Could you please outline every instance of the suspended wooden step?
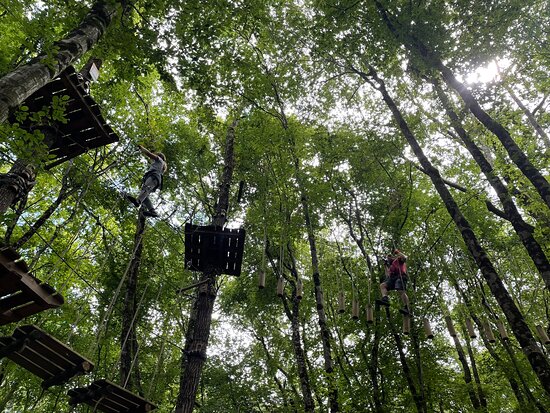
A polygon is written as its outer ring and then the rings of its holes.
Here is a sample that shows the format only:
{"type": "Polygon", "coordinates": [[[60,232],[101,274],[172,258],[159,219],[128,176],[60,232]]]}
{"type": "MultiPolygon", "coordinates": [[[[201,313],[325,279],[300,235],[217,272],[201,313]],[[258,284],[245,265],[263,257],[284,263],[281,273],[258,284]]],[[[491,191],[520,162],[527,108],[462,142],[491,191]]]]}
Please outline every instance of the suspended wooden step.
{"type": "Polygon", "coordinates": [[[284,285],[285,285],[283,277],[279,277],[277,281],[277,296],[279,297],[283,297],[284,293],[284,285]]]}
{"type": "Polygon", "coordinates": [[[372,324],[373,322],[373,308],[371,304],[367,304],[366,309],[366,319],[367,323],[372,324]]]}
{"type": "Polygon", "coordinates": [[[547,334],[543,327],[541,325],[537,325],[536,328],[540,339],[543,344],[546,345],[550,344],[550,339],[547,334]]]}
{"type": "MultiPolygon", "coordinates": [[[[29,97],[21,106],[28,106],[28,113],[35,113],[41,110],[45,106],[51,106],[54,97],[68,96],[65,117],[68,123],[55,122],[53,126],[56,137],[54,141],[49,144],[50,154],[55,156],[55,159],[45,167],[49,169],[94,148],[100,147],[118,141],[119,137],[106,122],[101,113],[100,107],[88,93],[73,66],[69,66],[55,79],[41,88],[29,97]]],[[[21,123],[21,127],[28,129],[34,126],[28,119],[21,123]]],[[[10,122],[16,122],[15,118],[11,117],[10,122]]]]}
{"type": "Polygon", "coordinates": [[[490,343],[495,343],[496,341],[495,337],[492,330],[491,326],[488,321],[484,320],[482,323],[485,335],[487,339],[490,343]]]}
{"type": "Polygon", "coordinates": [[[359,312],[360,312],[359,308],[360,308],[359,302],[355,297],[352,301],[352,319],[354,320],[358,320],[359,318],[359,312]]]}
{"type": "Polygon", "coordinates": [[[105,379],[95,381],[87,387],[71,389],[68,393],[70,399],[68,404],[73,405],[84,403],[94,408],[94,411],[101,411],[111,413],[146,413],[157,409],[155,405],[141,397],[105,379]]]}
{"type": "Polygon", "coordinates": [[[470,337],[470,338],[475,339],[477,336],[473,326],[472,320],[470,318],[466,318],[465,322],[467,331],[470,337]]]}
{"type": "Polygon", "coordinates": [[[63,297],[47,284],[43,283],[28,272],[28,268],[25,262],[21,260],[20,255],[13,249],[8,247],[4,247],[0,249],[0,325],[16,322],[26,317],[51,308],[56,308],[64,303],[63,297]]]}
{"type": "Polygon", "coordinates": [[[94,366],[92,362],[81,356],[59,341],[34,325],[25,325],[17,328],[11,336],[0,337],[0,358],[6,357],[35,375],[43,379],[42,386],[45,389],[55,385],[63,384],[73,377],[91,372],[94,366]]]}
{"type": "Polygon", "coordinates": [[[258,288],[261,289],[265,288],[266,275],[264,270],[262,270],[259,272],[258,283],[258,288]]]}
{"type": "Polygon", "coordinates": [[[402,330],[404,335],[408,335],[410,334],[411,324],[411,320],[410,316],[404,315],[403,318],[403,326],[402,330]]]}
{"type": "Polygon", "coordinates": [[[338,297],[338,312],[342,314],[343,313],[345,312],[345,299],[344,292],[342,291],[340,291],[338,297]]]}
{"type": "Polygon", "coordinates": [[[185,226],[185,267],[194,271],[208,271],[212,270],[218,273],[237,276],[241,275],[241,268],[244,248],[245,234],[245,229],[231,229],[212,226],[198,226],[187,223],[185,226]]]}
{"type": "Polygon", "coordinates": [[[499,320],[496,321],[496,322],[498,330],[502,340],[509,340],[509,337],[504,325],[503,321],[499,320]]]}
{"type": "Polygon", "coordinates": [[[430,339],[430,340],[434,338],[434,334],[433,333],[428,319],[424,317],[423,322],[423,326],[426,338],[430,339]]]}

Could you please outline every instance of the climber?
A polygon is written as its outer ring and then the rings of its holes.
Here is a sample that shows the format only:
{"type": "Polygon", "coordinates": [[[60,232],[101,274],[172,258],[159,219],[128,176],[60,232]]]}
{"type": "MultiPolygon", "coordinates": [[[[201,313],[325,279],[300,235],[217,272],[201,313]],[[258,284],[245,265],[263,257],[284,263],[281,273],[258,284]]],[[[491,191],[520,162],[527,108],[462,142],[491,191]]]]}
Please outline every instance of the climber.
{"type": "Polygon", "coordinates": [[[158,214],[154,208],[148,196],[158,188],[162,189],[163,174],[166,172],[167,168],[166,158],[163,153],[152,153],[142,146],[138,145],[143,155],[149,158],[153,161],[150,165],[149,168],[143,177],[141,190],[137,198],[127,194],[124,196],[136,207],[144,206],[143,215],[150,217],[158,217],[158,214]]]}
{"type": "Polygon", "coordinates": [[[388,291],[395,290],[400,292],[402,303],[403,301],[404,307],[399,311],[405,315],[410,315],[409,299],[406,293],[407,277],[406,257],[402,252],[397,249],[394,249],[393,254],[389,254],[384,261],[386,279],[380,284],[380,287],[382,298],[375,301],[382,305],[389,306],[389,302],[388,291]]]}

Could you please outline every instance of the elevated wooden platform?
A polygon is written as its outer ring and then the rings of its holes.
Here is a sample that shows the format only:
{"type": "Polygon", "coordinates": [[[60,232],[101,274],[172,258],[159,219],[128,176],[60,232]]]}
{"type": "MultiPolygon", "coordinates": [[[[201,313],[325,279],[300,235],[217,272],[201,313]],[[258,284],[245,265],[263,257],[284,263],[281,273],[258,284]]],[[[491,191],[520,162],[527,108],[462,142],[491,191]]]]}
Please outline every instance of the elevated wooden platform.
{"type": "Polygon", "coordinates": [[[213,226],[198,226],[187,223],[185,226],[185,267],[195,271],[205,271],[213,268],[220,273],[237,276],[241,275],[241,268],[244,248],[245,234],[245,229],[223,229],[213,226]]]}
{"type": "Polygon", "coordinates": [[[95,381],[87,387],[71,389],[68,393],[70,399],[68,404],[73,405],[84,403],[95,408],[95,410],[111,413],[145,413],[155,410],[156,406],[150,402],[109,381],[103,379],[95,381]]]}
{"type": "Polygon", "coordinates": [[[64,383],[75,376],[91,372],[94,366],[92,362],[81,356],[59,341],[34,325],[24,325],[16,329],[12,336],[0,337],[0,358],[7,357],[33,374],[43,379],[42,387],[46,388],[64,383]]]}
{"type": "MultiPolygon", "coordinates": [[[[69,97],[65,115],[67,123],[56,122],[53,126],[57,136],[54,142],[50,144],[50,153],[56,157],[47,167],[49,169],[94,148],[100,147],[119,140],[118,136],[106,122],[101,113],[100,107],[87,92],[74,68],[70,66],[65,70],[58,77],[31,95],[22,105],[29,107],[29,113],[39,112],[44,106],[50,106],[54,96],[61,97],[65,95],[69,97]]],[[[26,121],[21,125],[24,129],[29,129],[34,126],[30,121],[26,121]]],[[[13,118],[9,120],[14,122],[13,118]]]]}
{"type": "Polygon", "coordinates": [[[51,308],[56,308],[62,305],[64,301],[62,296],[46,283],[43,283],[28,272],[28,268],[26,264],[14,249],[8,247],[0,248],[0,325],[16,322],[26,317],[51,308]]]}

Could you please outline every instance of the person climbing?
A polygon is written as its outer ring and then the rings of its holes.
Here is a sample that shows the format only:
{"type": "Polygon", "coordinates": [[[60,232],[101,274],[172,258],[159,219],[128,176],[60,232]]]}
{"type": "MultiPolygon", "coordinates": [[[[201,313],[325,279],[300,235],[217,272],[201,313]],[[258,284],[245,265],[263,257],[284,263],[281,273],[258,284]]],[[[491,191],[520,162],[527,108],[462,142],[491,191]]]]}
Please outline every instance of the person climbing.
{"type": "Polygon", "coordinates": [[[136,207],[145,206],[144,215],[150,217],[158,217],[158,214],[154,208],[148,196],[158,188],[162,189],[163,174],[166,172],[167,168],[166,158],[164,154],[160,152],[156,153],[151,152],[141,145],[137,145],[143,155],[149,158],[153,161],[150,165],[149,168],[143,177],[141,190],[137,198],[126,193],[126,198],[136,207]]]}
{"type": "Polygon", "coordinates": [[[400,292],[402,303],[403,301],[404,307],[399,311],[405,315],[410,315],[409,299],[406,293],[407,277],[407,270],[406,261],[407,257],[399,250],[395,249],[392,254],[388,254],[384,261],[386,279],[380,284],[380,289],[382,297],[381,299],[376,301],[381,305],[390,306],[389,302],[388,291],[395,290],[400,292]]]}

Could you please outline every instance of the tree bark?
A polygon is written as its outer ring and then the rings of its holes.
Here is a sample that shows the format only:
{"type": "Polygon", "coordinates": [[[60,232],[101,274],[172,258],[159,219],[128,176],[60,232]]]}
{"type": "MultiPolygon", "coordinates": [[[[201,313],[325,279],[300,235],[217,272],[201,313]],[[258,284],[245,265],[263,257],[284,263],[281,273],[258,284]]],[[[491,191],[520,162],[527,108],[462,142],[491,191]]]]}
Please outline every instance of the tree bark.
{"type": "MultiPolygon", "coordinates": [[[[392,322],[390,314],[390,310],[388,306],[384,307],[388,325],[394,338],[398,352],[403,372],[408,385],[409,390],[412,396],[415,403],[416,408],[419,413],[425,413],[424,404],[421,397],[417,391],[410,368],[407,361],[403,347],[403,343],[400,336],[392,322]]],[[[379,309],[376,311],[379,312],[379,309]]]]}
{"type": "MultiPolygon", "coordinates": [[[[479,410],[481,406],[478,398],[475,392],[472,381],[472,376],[462,345],[460,342],[456,333],[452,331],[450,325],[448,324],[449,333],[452,337],[463,372],[464,376],[464,381],[466,384],[467,389],[472,405],[475,410],[479,410]]],[[[448,315],[446,318],[448,322],[452,323],[452,321],[448,315]]]]}
{"type": "Polygon", "coordinates": [[[499,179],[491,165],[485,157],[482,152],[462,126],[457,114],[454,111],[449,100],[441,88],[437,81],[433,81],[436,92],[447,114],[451,121],[451,124],[476,162],[501,201],[504,211],[518,236],[539,272],[547,288],[550,288],[550,263],[542,248],[533,235],[533,228],[524,221],[514,202],[510,193],[504,183],[499,179]]]}
{"type": "MultiPolygon", "coordinates": [[[[515,396],[523,412],[524,411],[528,411],[530,407],[527,406],[519,385],[517,381],[505,367],[505,363],[496,352],[493,347],[488,341],[485,335],[481,333],[481,338],[486,349],[494,360],[497,367],[501,369],[502,374],[506,377],[515,396]]],[[[465,293],[460,287],[456,281],[452,281],[456,290],[462,298],[468,309],[470,316],[480,331],[483,329],[482,323],[473,311],[472,308],[469,297],[465,293]]],[[[511,361],[514,366],[514,369],[521,382],[525,385],[525,381],[523,378],[522,374],[517,365],[514,364],[514,360],[511,361]]],[[[526,387],[529,401],[533,402],[534,398],[528,387],[526,387]]],[[[541,413],[546,413],[546,410],[537,406],[541,413]]]]}
{"type": "Polygon", "coordinates": [[[429,161],[401,113],[386,89],[383,80],[379,78],[373,67],[369,66],[369,74],[352,69],[369,83],[372,78],[376,83],[384,101],[392,113],[395,122],[412,149],[422,166],[427,171],[449,214],[452,218],[461,234],[466,245],[487,283],[493,295],[499,304],[508,321],[514,334],[546,393],[550,396],[550,366],[546,357],[539,346],[524,318],[502,281],[484,249],[478,241],[472,228],[460,210],[458,205],[445,185],[438,170],[429,161]]]}
{"type": "Polygon", "coordinates": [[[139,273],[143,248],[143,238],[146,219],[144,215],[140,212],[138,218],[134,240],[133,255],[128,270],[128,277],[122,312],[122,325],[120,341],[121,347],[120,385],[128,389],[141,391],[141,384],[136,375],[132,373],[137,364],[137,341],[135,325],[137,314],[137,290],[139,273]]]}
{"type": "Polygon", "coordinates": [[[473,351],[471,344],[470,339],[464,327],[462,326],[463,333],[466,344],[468,355],[472,368],[473,377],[477,387],[477,392],[480,404],[483,411],[487,411],[487,401],[483,390],[476,363],[473,351]]]}
{"type": "MultiPolygon", "coordinates": [[[[302,179],[298,178],[298,183],[301,194],[301,200],[304,217],[310,250],[311,260],[312,265],[314,288],[317,312],[324,358],[324,366],[327,377],[328,393],[330,409],[331,413],[339,412],[338,391],[335,381],[331,347],[331,338],[330,331],[327,324],[323,298],[323,292],[321,284],[315,235],[313,231],[309,210],[309,205],[303,184],[302,179]]],[[[299,160],[295,158],[296,175],[300,175],[299,166],[299,160]]]]}
{"type": "Polygon", "coordinates": [[[27,195],[35,184],[35,180],[36,174],[33,166],[30,164],[21,160],[17,160],[11,168],[9,172],[5,174],[0,174],[0,214],[5,214],[8,208],[27,195]]]}
{"type": "MultiPolygon", "coordinates": [[[[182,357],[180,381],[175,413],[191,413],[195,405],[196,395],[199,385],[202,369],[207,357],[207,349],[212,319],[212,312],[217,293],[216,282],[218,274],[215,269],[204,271],[200,281],[205,281],[200,286],[192,308],[182,357]]],[[[215,214],[212,220],[213,225],[222,228],[226,221],[226,217],[229,206],[229,191],[232,180],[234,165],[234,147],[235,131],[238,121],[237,117],[229,126],[226,136],[226,141],[224,157],[224,169],[220,181],[218,199],[215,214]]]]}
{"type": "Polygon", "coordinates": [[[55,43],[56,50],[53,55],[40,55],[28,64],[20,66],[0,79],[0,123],[6,122],[10,112],[18,107],[33,93],[48,83],[73,62],[82,56],[94,46],[103,35],[111,22],[117,8],[117,2],[110,0],[97,0],[79,26],[69,33],[66,37],[55,43]]]}

